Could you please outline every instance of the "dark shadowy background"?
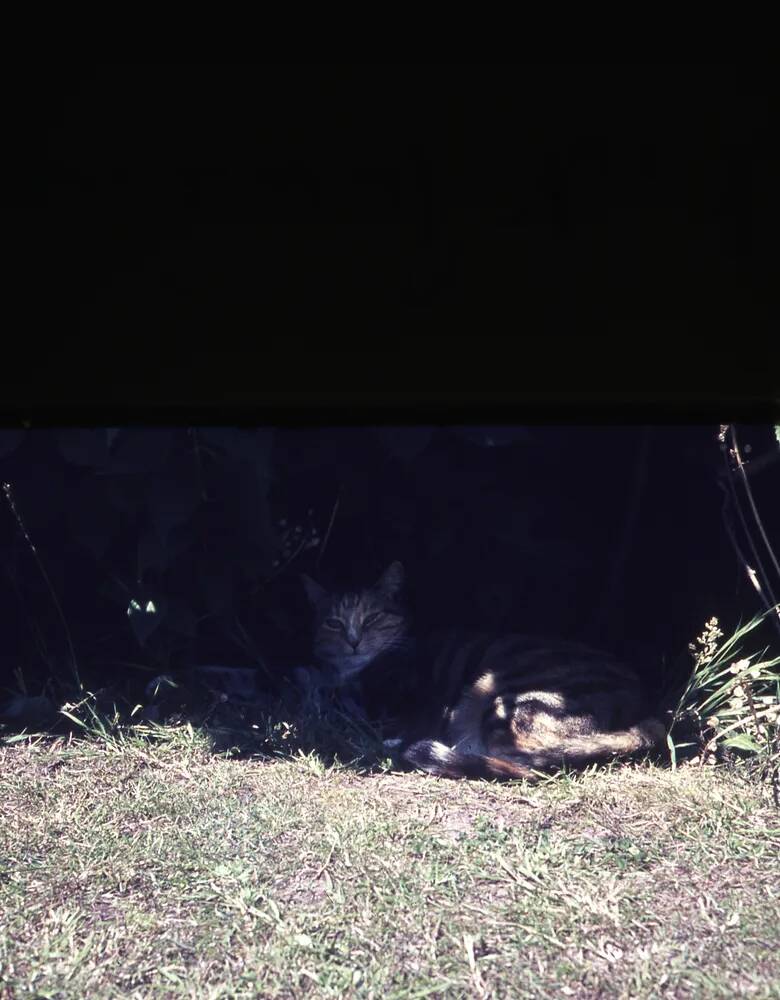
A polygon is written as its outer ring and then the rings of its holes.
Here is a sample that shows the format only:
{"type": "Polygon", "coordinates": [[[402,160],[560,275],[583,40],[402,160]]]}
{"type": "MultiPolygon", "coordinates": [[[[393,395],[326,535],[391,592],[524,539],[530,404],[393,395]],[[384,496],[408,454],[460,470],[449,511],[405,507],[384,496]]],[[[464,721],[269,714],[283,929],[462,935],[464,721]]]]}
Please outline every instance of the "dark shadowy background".
{"type": "MultiPolygon", "coordinates": [[[[125,679],[142,686],[149,674],[207,664],[258,666],[271,689],[290,667],[309,661],[309,612],[298,576],[303,570],[329,585],[369,585],[394,558],[407,567],[412,602],[423,628],[454,626],[539,633],[585,640],[636,661],[652,683],[665,677],[712,614],[730,629],[760,606],[724,528],[724,464],[715,426],[379,426],[341,427],[85,429],[6,431],[1,436],[0,474],[10,488],[0,506],[4,663],[8,678],[18,669],[29,687],[70,675],[73,660],[92,687],[125,679]]],[[[777,547],[780,462],[771,426],[740,427],[740,446],[749,462],[771,460],[751,477],[754,500],[777,547]]],[[[746,553],[748,545],[733,502],[725,513],[746,553]]]]}
{"type": "Polygon", "coordinates": [[[46,65],[28,73],[20,103],[26,126],[19,187],[34,279],[12,347],[30,359],[3,372],[3,407],[36,407],[53,420],[90,403],[148,417],[148,407],[259,406],[285,395],[343,405],[353,392],[363,405],[382,389],[397,400],[413,387],[419,400],[438,393],[490,395],[500,389],[520,404],[532,393],[591,397],[610,390],[629,400],[640,386],[658,403],[670,390],[678,393],[676,418],[684,424],[700,395],[763,398],[776,383],[768,357],[774,332],[777,196],[772,99],[776,89],[774,66],[750,65],[300,65],[46,65]]]}
{"type": "MultiPolygon", "coordinates": [[[[5,366],[1,399],[6,427],[0,466],[51,582],[49,588],[6,499],[0,512],[5,667],[44,673],[70,654],[50,591],[57,593],[78,657],[96,672],[212,660],[288,662],[303,654],[299,570],[331,578],[372,576],[393,558],[403,558],[425,620],[576,635],[654,663],[678,654],[712,613],[731,623],[757,609],[722,525],[718,423],[739,419],[741,440],[763,455],[776,446],[771,429],[777,398],[769,281],[776,273],[776,171],[769,114],[774,72],[760,65],[52,65],[28,80],[31,197],[25,201],[35,274],[27,306],[33,333],[13,335],[16,363],[5,366]]],[[[778,537],[777,464],[754,477],[762,512],[778,537]]]]}

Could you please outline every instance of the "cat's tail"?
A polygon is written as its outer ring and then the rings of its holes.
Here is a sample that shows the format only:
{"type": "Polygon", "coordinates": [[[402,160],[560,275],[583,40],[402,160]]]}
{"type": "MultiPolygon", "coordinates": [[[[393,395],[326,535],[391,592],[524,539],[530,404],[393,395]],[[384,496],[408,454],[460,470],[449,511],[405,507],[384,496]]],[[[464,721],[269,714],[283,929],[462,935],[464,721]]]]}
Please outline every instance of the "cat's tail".
{"type": "Polygon", "coordinates": [[[538,780],[541,772],[548,772],[564,765],[581,766],[651,749],[664,739],[666,732],[664,724],[658,718],[648,718],[623,731],[596,733],[568,738],[564,741],[544,744],[536,739],[533,745],[510,751],[503,750],[498,753],[481,753],[449,746],[436,740],[421,740],[406,747],[401,757],[414,767],[435,775],[451,778],[483,778],[496,780],[523,779],[531,781],[538,780]]]}

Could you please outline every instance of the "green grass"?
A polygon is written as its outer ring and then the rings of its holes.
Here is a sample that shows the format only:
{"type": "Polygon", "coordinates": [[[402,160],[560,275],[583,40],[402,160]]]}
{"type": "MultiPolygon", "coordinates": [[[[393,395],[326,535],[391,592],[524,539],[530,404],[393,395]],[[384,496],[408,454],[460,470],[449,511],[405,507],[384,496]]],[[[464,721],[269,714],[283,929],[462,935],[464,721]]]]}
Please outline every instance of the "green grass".
{"type": "Polygon", "coordinates": [[[774,609],[755,616],[724,639],[716,618],[710,619],[696,642],[689,647],[694,659],[693,669],[670,721],[670,731],[667,738],[672,764],[676,764],[677,750],[697,746],[704,759],[716,759],[735,750],[753,757],[751,764],[760,774],[777,776],[780,765],[780,656],[768,656],[769,649],[744,655],[744,638],[780,611],[774,609]],[[687,729],[695,738],[692,742],[679,742],[678,731],[687,729]]]}
{"type": "Polygon", "coordinates": [[[304,754],[277,760],[233,759],[215,755],[195,731],[183,727],[164,741],[22,740],[0,749],[0,997],[76,998],[423,997],[780,997],[780,817],[768,784],[746,780],[738,768],[683,766],[674,771],[641,765],[603,769],[530,786],[445,781],[414,774],[362,773],[304,754]]]}

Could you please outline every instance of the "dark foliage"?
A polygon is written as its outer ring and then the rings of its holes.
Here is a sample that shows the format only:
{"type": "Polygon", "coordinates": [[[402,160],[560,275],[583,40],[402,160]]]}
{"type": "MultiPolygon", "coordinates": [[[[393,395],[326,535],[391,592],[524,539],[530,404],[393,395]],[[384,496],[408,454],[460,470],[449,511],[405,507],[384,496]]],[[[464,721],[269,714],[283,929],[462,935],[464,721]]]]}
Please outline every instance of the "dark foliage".
{"type": "MultiPolygon", "coordinates": [[[[52,678],[65,683],[77,676],[92,688],[120,685],[140,697],[151,677],[210,664],[257,668],[260,686],[273,692],[296,665],[309,662],[309,611],[298,580],[302,570],[327,583],[370,579],[395,558],[405,562],[418,616],[427,624],[524,631],[585,639],[637,661],[652,688],[661,684],[662,663],[682,651],[701,621],[718,611],[724,621],[755,610],[750,590],[723,530],[715,478],[720,460],[713,427],[406,427],[283,428],[122,428],[7,431],[0,435],[0,474],[9,487],[1,515],[4,688],[38,695],[52,678]],[[734,600],[734,585],[748,591],[734,600]]],[[[773,532],[776,467],[755,478],[755,490],[773,532]]],[[[758,452],[774,445],[771,427],[745,433],[758,452]]]]}

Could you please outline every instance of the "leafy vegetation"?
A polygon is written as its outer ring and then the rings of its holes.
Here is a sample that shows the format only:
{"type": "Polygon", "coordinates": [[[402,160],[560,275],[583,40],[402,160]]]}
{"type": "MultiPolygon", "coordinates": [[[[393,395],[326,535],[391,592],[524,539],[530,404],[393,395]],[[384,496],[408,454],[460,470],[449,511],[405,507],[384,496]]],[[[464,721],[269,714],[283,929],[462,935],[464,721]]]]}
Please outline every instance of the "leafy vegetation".
{"type": "Polygon", "coordinates": [[[776,782],[780,758],[780,656],[768,657],[766,649],[759,653],[744,655],[743,640],[767,620],[768,615],[778,613],[774,610],[756,616],[724,640],[716,618],[712,618],[690,649],[694,659],[694,668],[672,716],[668,740],[672,763],[676,763],[678,750],[692,744],[674,740],[677,732],[694,732],[701,759],[708,763],[733,751],[753,757],[753,762],[765,774],[771,774],[776,782]]]}
{"type": "MultiPolygon", "coordinates": [[[[21,600],[26,603],[38,592],[30,559],[31,551],[57,582],[47,588],[53,600],[64,594],[68,603],[68,622],[80,623],[84,608],[90,621],[116,622],[110,645],[98,646],[105,670],[113,655],[119,663],[134,660],[126,651],[134,646],[150,669],[166,670],[192,652],[194,640],[207,621],[231,619],[234,600],[243,585],[256,585],[273,575],[285,541],[273,526],[269,505],[271,431],[233,428],[106,428],[102,429],[60,429],[48,435],[30,433],[16,444],[17,468],[7,469],[6,497],[18,526],[5,568],[21,600]],[[37,462],[50,467],[50,492],[43,496],[33,490],[29,467],[37,462]]],[[[39,654],[58,641],[46,633],[45,595],[41,595],[30,612],[39,654]]],[[[80,639],[94,657],[96,644],[82,633],[80,639]]]]}

